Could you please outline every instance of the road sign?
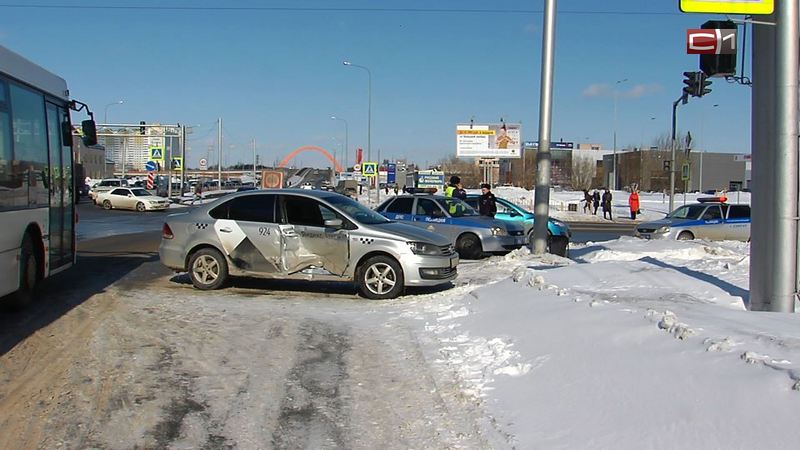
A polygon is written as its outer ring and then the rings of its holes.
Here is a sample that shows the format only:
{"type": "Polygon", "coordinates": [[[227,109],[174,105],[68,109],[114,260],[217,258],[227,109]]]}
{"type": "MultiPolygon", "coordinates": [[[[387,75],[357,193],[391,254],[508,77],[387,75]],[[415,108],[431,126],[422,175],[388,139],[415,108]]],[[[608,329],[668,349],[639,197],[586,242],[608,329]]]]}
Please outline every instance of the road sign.
{"type": "Polygon", "coordinates": [[[370,178],[378,177],[378,166],[377,162],[364,162],[362,165],[362,170],[363,176],[370,178]]]}
{"type": "Polygon", "coordinates": [[[150,147],[150,160],[159,162],[163,162],[164,160],[164,152],[163,148],[159,147],[150,147]]]}
{"type": "Polygon", "coordinates": [[[397,167],[395,163],[390,163],[387,167],[387,183],[391,183],[392,184],[396,183],[396,171],[397,167]]]}
{"type": "Polygon", "coordinates": [[[682,165],[682,180],[687,182],[690,178],[690,165],[687,163],[682,165]]]}
{"type": "Polygon", "coordinates": [[[172,160],[172,170],[179,171],[179,172],[183,171],[183,158],[181,157],[173,157],[172,160]]]}
{"type": "Polygon", "coordinates": [[[772,14],[774,11],[774,0],[749,0],[745,1],[739,0],[680,0],[680,10],[685,13],[704,13],[727,14],[772,14]]]}
{"type": "Polygon", "coordinates": [[[158,164],[154,161],[147,161],[145,164],[145,170],[149,172],[153,172],[158,170],[158,164]]]}
{"type": "Polygon", "coordinates": [[[201,158],[199,161],[199,169],[202,170],[207,170],[207,164],[208,162],[206,158],[201,158]]]}
{"type": "Polygon", "coordinates": [[[362,171],[361,170],[361,164],[358,164],[358,163],[353,166],[353,171],[358,172],[362,171]]]}
{"type": "Polygon", "coordinates": [[[262,171],[262,188],[283,188],[283,172],[279,171],[268,171],[264,170],[266,171],[262,171]]]}

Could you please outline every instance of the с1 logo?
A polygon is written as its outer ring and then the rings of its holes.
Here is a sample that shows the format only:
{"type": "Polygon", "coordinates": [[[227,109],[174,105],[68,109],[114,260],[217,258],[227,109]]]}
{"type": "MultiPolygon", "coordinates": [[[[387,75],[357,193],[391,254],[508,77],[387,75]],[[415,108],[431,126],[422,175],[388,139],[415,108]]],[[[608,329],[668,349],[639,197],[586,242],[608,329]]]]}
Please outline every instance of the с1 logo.
{"type": "Polygon", "coordinates": [[[736,54],[737,33],[737,29],[691,29],[687,30],[687,54],[736,54]]]}

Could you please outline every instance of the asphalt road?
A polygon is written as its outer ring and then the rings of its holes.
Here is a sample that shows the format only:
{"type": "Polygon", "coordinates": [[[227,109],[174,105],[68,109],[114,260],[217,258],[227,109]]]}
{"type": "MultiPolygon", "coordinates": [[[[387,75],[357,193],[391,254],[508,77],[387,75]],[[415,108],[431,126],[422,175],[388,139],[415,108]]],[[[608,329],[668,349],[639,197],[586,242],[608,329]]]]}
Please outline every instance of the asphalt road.
{"type": "Polygon", "coordinates": [[[592,241],[602,241],[615,239],[621,236],[633,236],[636,224],[632,222],[567,222],[573,234],[572,238],[572,242],[581,243],[592,241]]]}

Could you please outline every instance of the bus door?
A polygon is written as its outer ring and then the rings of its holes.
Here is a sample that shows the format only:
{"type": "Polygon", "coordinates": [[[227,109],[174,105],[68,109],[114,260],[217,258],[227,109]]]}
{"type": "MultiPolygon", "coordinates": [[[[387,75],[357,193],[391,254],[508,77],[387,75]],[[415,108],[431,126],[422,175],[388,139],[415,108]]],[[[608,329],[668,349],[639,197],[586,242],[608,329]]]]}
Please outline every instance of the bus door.
{"type": "Polygon", "coordinates": [[[72,263],[74,256],[74,208],[72,174],[72,154],[71,147],[62,142],[61,123],[67,119],[66,110],[52,103],[46,103],[49,151],[49,185],[50,189],[49,224],[49,267],[51,271],[72,263]]]}

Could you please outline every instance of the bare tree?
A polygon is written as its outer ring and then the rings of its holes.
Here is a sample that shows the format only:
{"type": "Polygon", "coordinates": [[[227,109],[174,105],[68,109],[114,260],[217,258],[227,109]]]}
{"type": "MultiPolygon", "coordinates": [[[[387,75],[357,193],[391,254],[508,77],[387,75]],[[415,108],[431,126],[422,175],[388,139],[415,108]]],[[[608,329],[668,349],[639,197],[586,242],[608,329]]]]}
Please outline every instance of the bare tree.
{"type": "Polygon", "coordinates": [[[594,178],[596,174],[596,164],[595,159],[583,157],[577,157],[573,152],[573,163],[571,181],[573,189],[583,190],[584,189],[590,189],[594,178]]]}

